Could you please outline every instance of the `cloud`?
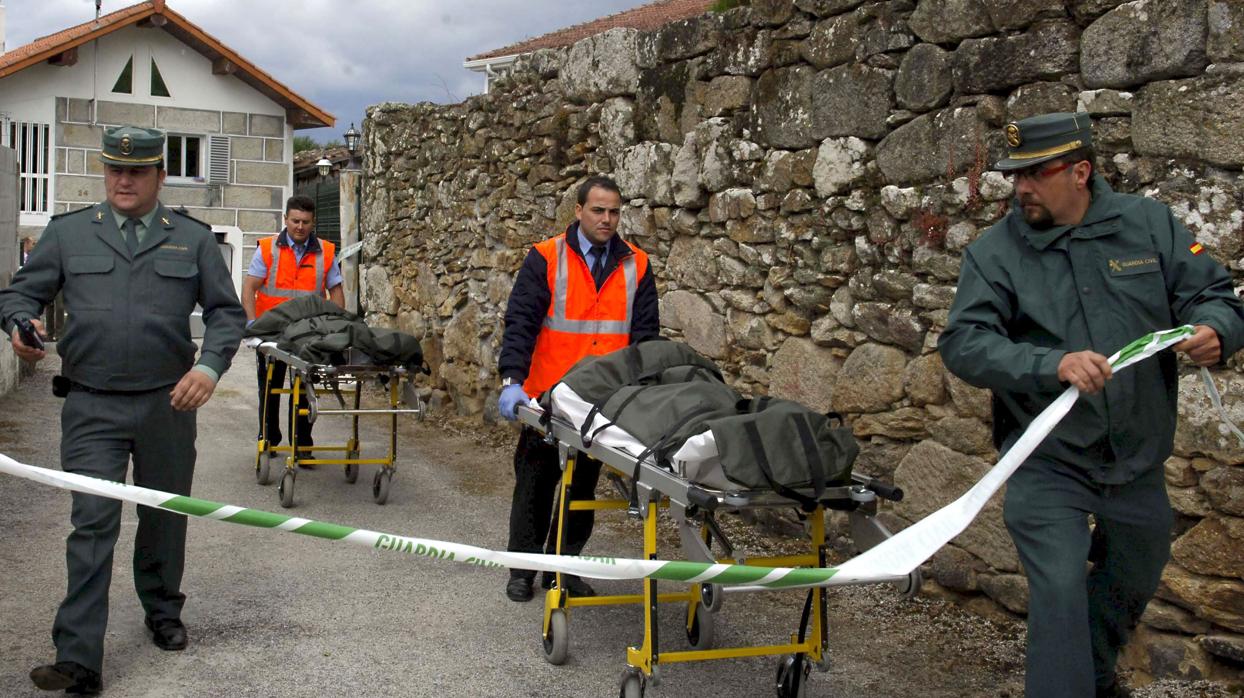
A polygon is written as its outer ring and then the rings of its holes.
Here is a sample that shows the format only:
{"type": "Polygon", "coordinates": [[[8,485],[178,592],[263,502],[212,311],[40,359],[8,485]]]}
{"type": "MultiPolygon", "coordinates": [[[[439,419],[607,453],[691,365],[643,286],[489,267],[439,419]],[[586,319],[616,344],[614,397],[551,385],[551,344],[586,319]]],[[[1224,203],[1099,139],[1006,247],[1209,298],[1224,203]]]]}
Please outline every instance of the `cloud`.
{"type": "MultiPolygon", "coordinates": [[[[646,0],[598,0],[570,3],[560,0],[243,0],[167,0],[170,7],[304,97],[338,117],[338,127],[299,132],[322,141],[337,137],[353,122],[360,126],[366,106],[383,102],[455,102],[483,91],[484,78],[461,67],[467,57],[642,4],[646,0]]],[[[94,18],[94,0],[7,0],[8,48],[94,18]]],[[[132,3],[104,0],[104,14],[121,9],[132,3]]]]}
{"type": "MultiPolygon", "coordinates": [[[[304,97],[338,117],[336,128],[300,132],[322,141],[339,137],[351,122],[362,125],[363,109],[380,102],[456,102],[484,90],[484,77],[462,68],[464,58],[642,4],[644,0],[594,0],[585,3],[560,0],[181,0],[168,0],[168,6],[304,97]]],[[[7,44],[11,48],[95,18],[95,0],[7,0],[7,44]]],[[[103,14],[125,8],[130,2],[103,0],[103,14]]]]}

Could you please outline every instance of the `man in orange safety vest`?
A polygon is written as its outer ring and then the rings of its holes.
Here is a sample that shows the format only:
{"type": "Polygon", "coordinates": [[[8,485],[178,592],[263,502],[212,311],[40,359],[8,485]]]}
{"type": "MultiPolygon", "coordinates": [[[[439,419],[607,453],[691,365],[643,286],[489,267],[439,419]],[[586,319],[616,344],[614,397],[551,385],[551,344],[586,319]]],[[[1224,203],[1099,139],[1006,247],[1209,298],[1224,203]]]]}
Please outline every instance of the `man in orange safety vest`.
{"type": "MultiPolygon", "coordinates": [[[[317,295],[324,297],[341,307],[345,305],[341,273],[333,244],[319,239],[315,234],[315,202],[307,196],[297,195],[287,201],[284,219],[285,227],[279,234],[259,241],[243,284],[242,303],[246,313],[248,326],[267,311],[292,298],[304,295],[317,295]]],[[[260,440],[266,436],[269,446],[279,445],[282,438],[279,417],[279,399],[265,398],[268,363],[264,355],[257,352],[256,359],[259,394],[260,440]]],[[[297,423],[298,447],[312,447],[311,424],[307,418],[299,416],[297,423]]],[[[277,361],[273,366],[272,387],[280,387],[285,381],[286,365],[277,361]]],[[[291,403],[291,418],[297,413],[291,403]]]]}
{"type": "MultiPolygon", "coordinates": [[[[606,177],[590,177],[577,190],[576,220],[561,234],[536,244],[528,253],[518,273],[507,306],[498,370],[502,378],[499,408],[502,419],[515,420],[517,407],[551,388],[576,361],[585,356],[605,354],[633,343],[658,337],[660,328],[657,291],[646,253],[617,235],[622,199],[618,184],[606,177]]],[[[508,550],[519,552],[554,552],[556,541],[549,540],[554,494],[561,476],[557,447],[546,443],[536,430],[523,427],[514,457],[516,482],[512,502],[508,550]]],[[[592,530],[593,514],[589,509],[569,514],[561,553],[579,555],[592,530]]],[[[578,461],[569,492],[572,500],[592,499],[601,463],[584,457],[578,461]]],[[[533,595],[534,571],[513,569],[505,592],[512,601],[528,601],[533,595]]],[[[594,596],[594,590],[580,578],[563,574],[564,589],[575,596],[594,596]]],[[[542,585],[548,589],[554,577],[545,572],[542,585]]]]}

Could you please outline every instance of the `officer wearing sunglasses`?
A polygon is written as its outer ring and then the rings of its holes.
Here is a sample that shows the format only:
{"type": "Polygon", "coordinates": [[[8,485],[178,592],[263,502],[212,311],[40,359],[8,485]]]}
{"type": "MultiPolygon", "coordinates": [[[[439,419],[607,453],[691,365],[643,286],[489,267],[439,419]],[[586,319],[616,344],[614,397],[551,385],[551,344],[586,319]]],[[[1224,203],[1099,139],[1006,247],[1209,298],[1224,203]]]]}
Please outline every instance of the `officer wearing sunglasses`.
{"type": "Polygon", "coordinates": [[[1081,391],[1073,410],[1009,480],[1003,515],[1028,577],[1029,597],[1026,691],[1028,698],[1126,695],[1114,676],[1117,656],[1154,593],[1169,554],[1173,516],[1165,487],[1163,465],[1173,451],[1178,380],[1176,358],[1168,352],[1114,376],[1105,357],[1131,340],[1155,330],[1192,323],[1197,333],[1174,348],[1200,366],[1218,365],[1244,346],[1244,313],[1226,269],[1199,245],[1166,205],[1146,197],[1115,193],[1094,164],[1090,116],[1083,113],[1056,113],[1033,117],[1005,126],[1009,155],[995,165],[1015,186],[1010,212],[964,251],[957,294],[938,348],[948,369],[972,385],[993,390],[994,440],[1001,452],[1009,449],[1038,413],[1071,384],[1081,391]]]}

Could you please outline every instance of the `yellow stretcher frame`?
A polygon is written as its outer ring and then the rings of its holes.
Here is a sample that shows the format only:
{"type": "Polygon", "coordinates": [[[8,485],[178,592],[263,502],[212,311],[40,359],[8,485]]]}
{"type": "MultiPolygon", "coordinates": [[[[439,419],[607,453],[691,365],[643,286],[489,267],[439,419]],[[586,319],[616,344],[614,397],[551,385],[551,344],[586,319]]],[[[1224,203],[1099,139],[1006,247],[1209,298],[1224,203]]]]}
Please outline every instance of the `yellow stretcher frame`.
{"type": "MultiPolygon", "coordinates": [[[[575,597],[563,586],[561,573],[556,573],[554,583],[545,596],[541,635],[546,661],[559,666],[569,657],[569,617],[571,608],[614,605],[642,605],[644,612],[644,637],[641,645],[627,647],[627,664],[618,687],[621,698],[642,698],[648,683],[658,684],[662,664],[739,658],[788,655],[779,663],[775,685],[779,698],[803,696],[811,668],[829,671],[827,597],[825,588],[806,589],[805,627],[790,636],[789,642],[763,645],[713,648],[715,612],[721,608],[725,593],[720,585],[690,583],[686,591],[659,593],[656,579],[644,579],[641,594],[606,595],[575,597]],[[686,602],[685,629],[690,650],[660,651],[657,620],[659,603],[686,602]]],[[[657,525],[659,510],[675,508],[682,517],[696,512],[686,501],[695,498],[680,490],[677,500],[658,486],[649,486],[637,512],[631,499],[571,500],[569,494],[577,458],[584,454],[567,440],[583,448],[575,433],[555,424],[541,425],[538,412],[522,406],[519,410],[519,420],[545,434],[546,441],[558,443],[562,470],[557,499],[556,553],[561,554],[569,511],[630,510],[643,518],[643,559],[657,559],[657,525]]],[[[825,567],[827,563],[824,516],[825,506],[821,502],[808,514],[810,549],[806,554],[775,557],[717,557],[716,562],[771,567],[825,567]]],[[[858,507],[849,512],[853,537],[861,548],[868,549],[891,534],[875,520],[876,496],[859,496],[858,507]]],[[[641,470],[626,472],[617,467],[619,451],[605,447],[587,445],[588,451],[602,461],[602,470],[618,483],[641,470]]],[[[859,477],[849,493],[902,498],[901,491],[868,478],[859,477]]],[[[918,570],[899,582],[899,592],[910,597],[918,593],[922,581],[918,570]]],[[[702,520],[698,533],[706,549],[715,529],[710,510],[702,520]]],[[[742,499],[728,494],[720,499],[737,505],[742,499]]],[[[784,499],[791,508],[797,504],[784,499]]]]}
{"type": "Polygon", "coordinates": [[[426,411],[413,389],[414,372],[402,366],[387,366],[359,363],[334,366],[310,363],[278,348],[275,344],[265,343],[256,349],[268,359],[261,415],[266,413],[267,401],[288,394],[299,416],[307,417],[312,426],[320,415],[338,415],[351,417],[351,437],[343,444],[296,447],[298,421],[292,414],[288,422],[288,445],[272,445],[267,438],[267,420],[262,418],[255,459],[255,473],[258,484],[266,486],[271,480],[270,461],[284,453],[286,457],[278,493],[282,507],[288,508],[294,505],[293,493],[299,466],[344,465],[345,481],[352,484],[357,482],[361,465],[380,465],[373,478],[372,495],[377,504],[385,504],[390,493],[397,460],[397,420],[399,414],[411,414],[422,420],[426,411]],[[384,457],[362,458],[358,424],[360,415],[387,415],[389,424],[388,452],[384,457]],[[388,409],[361,409],[361,392],[363,383],[373,378],[387,389],[388,409]],[[319,409],[317,387],[333,392],[341,404],[339,409],[319,409]],[[291,378],[292,387],[272,386],[276,362],[284,363],[291,378]],[[325,458],[318,453],[344,453],[341,458],[325,458]],[[307,398],[307,407],[300,407],[302,397],[307,398]],[[347,396],[351,401],[350,408],[344,403],[347,396]]]}

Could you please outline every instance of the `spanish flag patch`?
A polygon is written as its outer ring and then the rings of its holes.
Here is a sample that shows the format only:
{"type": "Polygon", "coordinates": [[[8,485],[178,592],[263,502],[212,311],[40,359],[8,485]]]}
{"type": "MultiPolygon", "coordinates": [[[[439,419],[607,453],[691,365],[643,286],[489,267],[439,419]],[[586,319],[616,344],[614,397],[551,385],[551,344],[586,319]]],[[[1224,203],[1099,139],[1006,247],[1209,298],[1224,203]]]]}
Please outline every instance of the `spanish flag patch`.
{"type": "Polygon", "coordinates": [[[1204,251],[1204,248],[1202,244],[1198,242],[1189,247],[1190,251],[1193,255],[1198,255],[1204,251]]]}

